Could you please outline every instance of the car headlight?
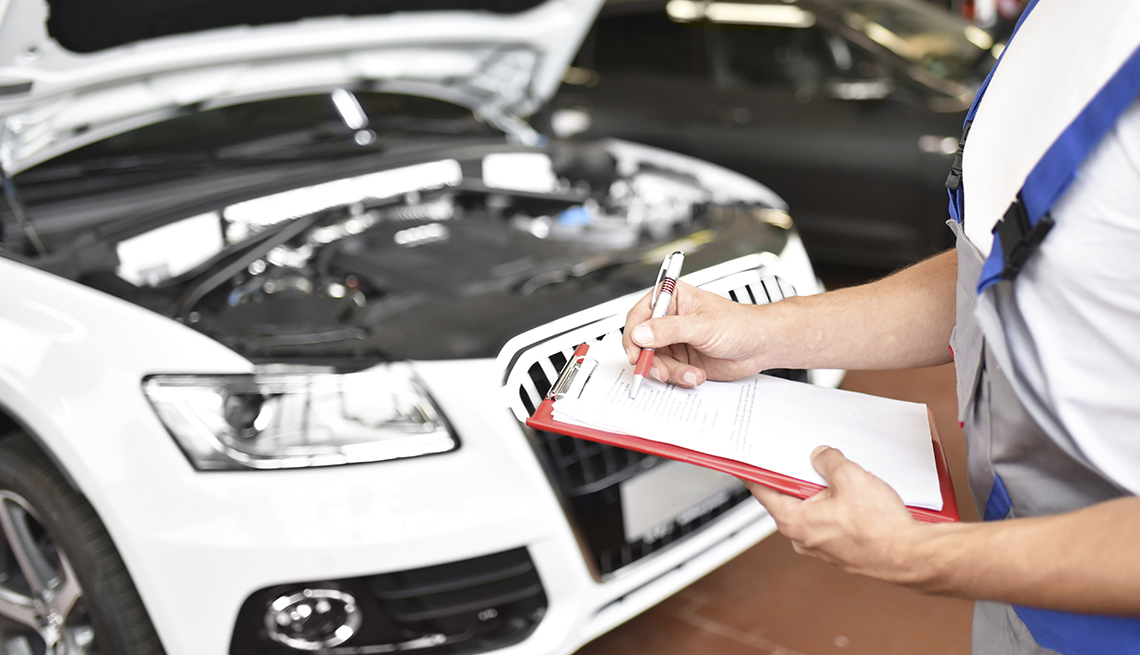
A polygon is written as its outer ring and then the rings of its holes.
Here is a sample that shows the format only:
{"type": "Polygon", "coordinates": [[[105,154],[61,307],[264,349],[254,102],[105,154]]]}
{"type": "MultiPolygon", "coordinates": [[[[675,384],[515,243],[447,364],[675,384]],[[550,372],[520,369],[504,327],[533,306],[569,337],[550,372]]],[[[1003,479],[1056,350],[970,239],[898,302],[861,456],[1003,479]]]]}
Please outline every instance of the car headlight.
{"type": "Polygon", "coordinates": [[[266,369],[250,375],[154,375],[144,380],[143,389],[158,415],[193,464],[198,470],[273,469],[339,465],[411,457],[454,450],[459,444],[407,364],[390,364],[355,373],[339,374],[320,369],[303,371],[266,369]]]}

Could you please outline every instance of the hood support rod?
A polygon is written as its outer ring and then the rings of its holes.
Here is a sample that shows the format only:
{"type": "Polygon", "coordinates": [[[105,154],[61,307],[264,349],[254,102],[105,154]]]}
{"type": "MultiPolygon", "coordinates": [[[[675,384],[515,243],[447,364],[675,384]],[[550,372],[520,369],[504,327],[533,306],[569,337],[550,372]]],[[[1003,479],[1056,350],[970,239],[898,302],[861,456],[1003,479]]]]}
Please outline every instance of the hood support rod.
{"type": "Polygon", "coordinates": [[[0,166],[0,183],[3,187],[4,194],[12,211],[15,215],[18,225],[22,228],[35,249],[40,256],[46,255],[47,251],[34,227],[27,218],[22,201],[15,183],[4,168],[0,166]]]}

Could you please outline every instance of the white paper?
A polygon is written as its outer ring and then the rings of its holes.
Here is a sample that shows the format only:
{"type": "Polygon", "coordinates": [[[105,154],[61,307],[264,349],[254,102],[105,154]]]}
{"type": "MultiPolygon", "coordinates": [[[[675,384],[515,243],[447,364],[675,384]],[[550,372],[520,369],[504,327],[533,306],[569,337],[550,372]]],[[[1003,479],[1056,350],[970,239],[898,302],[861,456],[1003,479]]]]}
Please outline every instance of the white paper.
{"type": "Polygon", "coordinates": [[[647,380],[634,401],[627,396],[633,373],[616,333],[591,346],[589,356],[599,363],[588,381],[554,403],[554,420],[628,434],[738,461],[800,479],[826,485],[826,481],[811,467],[810,455],[820,444],[840,449],[844,455],[890,485],[911,506],[941,510],[942,502],[926,406],[759,375],[733,382],[708,382],[693,390],[647,380]]]}

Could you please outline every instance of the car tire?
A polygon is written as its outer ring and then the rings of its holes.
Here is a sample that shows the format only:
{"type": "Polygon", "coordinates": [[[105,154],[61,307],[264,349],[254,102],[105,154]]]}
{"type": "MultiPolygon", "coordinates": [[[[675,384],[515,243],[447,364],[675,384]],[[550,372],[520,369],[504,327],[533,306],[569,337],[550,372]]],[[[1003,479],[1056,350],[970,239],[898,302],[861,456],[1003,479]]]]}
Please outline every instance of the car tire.
{"type": "Polygon", "coordinates": [[[30,437],[20,431],[0,438],[0,655],[18,655],[47,653],[73,655],[162,655],[163,649],[130,576],[101,521],[83,495],[76,491],[30,437]]]}

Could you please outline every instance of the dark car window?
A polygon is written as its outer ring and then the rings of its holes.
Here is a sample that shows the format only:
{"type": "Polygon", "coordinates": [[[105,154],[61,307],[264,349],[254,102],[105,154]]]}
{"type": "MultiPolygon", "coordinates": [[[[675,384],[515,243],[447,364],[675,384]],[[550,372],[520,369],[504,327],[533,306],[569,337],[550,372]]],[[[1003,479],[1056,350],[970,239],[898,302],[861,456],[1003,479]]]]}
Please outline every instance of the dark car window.
{"type": "MultiPolygon", "coordinates": [[[[359,148],[352,143],[352,132],[344,126],[326,93],[269,99],[187,113],[102,140],[62,155],[23,174],[24,178],[34,178],[40,170],[114,159],[124,165],[133,157],[143,158],[139,162],[154,161],[148,158],[187,154],[200,154],[213,158],[239,155],[242,144],[260,144],[256,151],[265,152],[273,148],[301,148],[324,139],[344,142],[346,148],[359,148]]],[[[368,127],[379,134],[378,146],[382,145],[386,136],[405,138],[419,133],[448,134],[498,134],[493,128],[477,120],[470,110],[451,103],[418,96],[372,92],[357,92],[355,96],[369,119],[368,127]]]]}
{"type": "Polygon", "coordinates": [[[838,79],[843,80],[873,79],[885,75],[883,67],[870,55],[841,37],[821,27],[800,28],[762,27],[722,25],[713,34],[713,69],[718,85],[724,88],[768,87],[812,94],[818,93],[827,82],[838,79]]]}
{"type": "Polygon", "coordinates": [[[678,78],[703,77],[706,67],[703,50],[703,30],[697,26],[680,24],[670,21],[663,10],[649,12],[603,14],[596,23],[578,59],[578,66],[595,70],[603,76],[607,73],[623,73],[646,74],[678,78]]]}
{"type": "Polygon", "coordinates": [[[718,82],[724,87],[766,86],[797,89],[803,88],[816,89],[821,87],[825,78],[831,74],[832,66],[818,29],[790,29],[770,27],[722,26],[717,32],[718,52],[718,82]]]}

